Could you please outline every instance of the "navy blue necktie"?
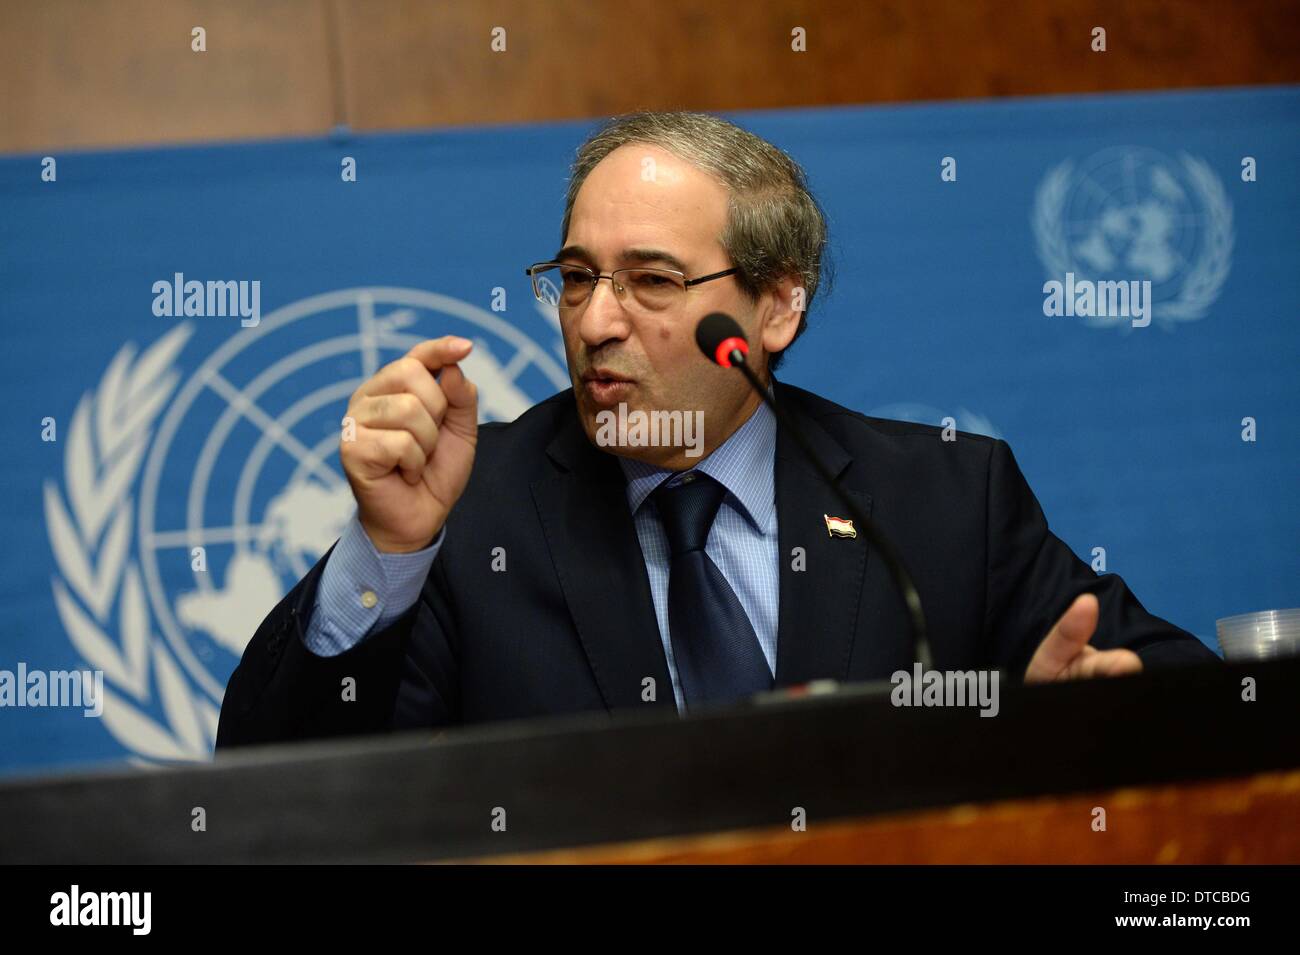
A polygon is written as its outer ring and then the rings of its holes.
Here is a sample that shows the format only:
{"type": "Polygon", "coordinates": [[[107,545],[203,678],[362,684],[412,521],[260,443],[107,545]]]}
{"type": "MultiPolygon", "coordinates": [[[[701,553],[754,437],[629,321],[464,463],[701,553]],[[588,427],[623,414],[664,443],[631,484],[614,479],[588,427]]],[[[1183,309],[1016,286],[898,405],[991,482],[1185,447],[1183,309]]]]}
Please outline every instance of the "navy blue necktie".
{"type": "Polygon", "coordinates": [[[774,681],[751,623],[734,591],[704,548],[711,527],[727,489],[703,472],[689,472],[677,486],[660,485],[653,495],[669,543],[671,557],[668,599],[670,635],[678,676],[687,706],[731,702],[771,688],[774,681]]]}

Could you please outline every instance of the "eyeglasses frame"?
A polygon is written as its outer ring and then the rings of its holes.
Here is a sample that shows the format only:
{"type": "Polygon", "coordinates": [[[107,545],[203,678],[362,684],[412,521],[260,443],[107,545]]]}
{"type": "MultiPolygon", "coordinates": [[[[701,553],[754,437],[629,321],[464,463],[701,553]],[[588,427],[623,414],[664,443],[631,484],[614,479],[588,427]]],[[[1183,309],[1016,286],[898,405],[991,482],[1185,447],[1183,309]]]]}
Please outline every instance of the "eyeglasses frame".
{"type": "Polygon", "coordinates": [[[544,267],[559,266],[582,269],[594,277],[588,297],[578,305],[564,306],[554,303],[555,308],[577,308],[585,306],[594,295],[595,289],[600,279],[609,279],[617,291],[627,287],[615,281],[614,276],[621,272],[632,271],[649,271],[670,273],[681,278],[685,291],[700,284],[740,272],[739,267],[734,267],[689,280],[680,270],[646,266],[634,266],[613,270],[608,274],[602,274],[591,268],[580,264],[554,261],[547,261],[533,264],[525,268],[525,273],[532,281],[535,296],[540,301],[544,301],[536,294],[535,271],[544,267]]]}

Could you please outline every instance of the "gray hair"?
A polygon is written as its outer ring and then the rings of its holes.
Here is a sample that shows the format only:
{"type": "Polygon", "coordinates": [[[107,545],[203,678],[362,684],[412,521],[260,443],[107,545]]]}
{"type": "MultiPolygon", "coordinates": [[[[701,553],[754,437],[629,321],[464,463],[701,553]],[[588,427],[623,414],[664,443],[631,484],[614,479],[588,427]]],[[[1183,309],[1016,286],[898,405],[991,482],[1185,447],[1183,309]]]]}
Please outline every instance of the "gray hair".
{"type": "MultiPolygon", "coordinates": [[[[634,142],[657,146],[713,176],[730,190],[727,219],[720,241],[734,266],[739,269],[735,279],[752,303],[785,275],[797,275],[806,294],[795,339],[805,332],[807,312],[820,285],[828,238],[825,216],[809,190],[803,170],[785,151],[728,121],[706,113],[640,111],[611,118],[579,147],[572,167],[561,231],[561,246],[567,238],[572,210],[579,190],[594,167],[618,147],[634,142]]],[[[770,355],[768,370],[776,369],[785,352],[770,355]]]]}

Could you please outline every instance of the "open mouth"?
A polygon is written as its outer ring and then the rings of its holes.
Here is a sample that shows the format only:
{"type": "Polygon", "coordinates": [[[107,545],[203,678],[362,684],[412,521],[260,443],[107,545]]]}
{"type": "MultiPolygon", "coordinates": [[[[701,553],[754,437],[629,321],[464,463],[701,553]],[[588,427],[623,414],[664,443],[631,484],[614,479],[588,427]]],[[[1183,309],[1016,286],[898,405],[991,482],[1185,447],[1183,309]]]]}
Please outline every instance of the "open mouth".
{"type": "Polygon", "coordinates": [[[583,386],[590,398],[598,404],[612,404],[625,399],[635,386],[634,382],[618,378],[592,376],[584,377],[583,386]]]}

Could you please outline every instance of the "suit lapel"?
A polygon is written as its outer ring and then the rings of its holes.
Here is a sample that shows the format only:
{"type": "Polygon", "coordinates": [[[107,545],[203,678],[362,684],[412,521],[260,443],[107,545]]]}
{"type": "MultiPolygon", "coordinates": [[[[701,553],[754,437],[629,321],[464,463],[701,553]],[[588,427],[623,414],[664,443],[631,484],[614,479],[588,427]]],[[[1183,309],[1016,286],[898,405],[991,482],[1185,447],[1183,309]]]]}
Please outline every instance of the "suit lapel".
{"type": "Polygon", "coordinates": [[[579,637],[607,708],[663,705],[675,707],[674,694],[661,641],[646,569],[627,500],[625,477],[615,458],[591,445],[575,412],[568,414],[546,453],[559,466],[555,472],[531,483],[533,497],[561,587],[579,637]],[[643,681],[648,677],[655,679],[656,697],[654,705],[642,701],[643,681]]]}
{"type": "MultiPolygon", "coordinates": [[[[778,517],[780,593],[776,687],[783,687],[823,678],[847,680],[869,548],[861,532],[856,538],[830,537],[823,515],[850,519],[842,503],[805,457],[801,448],[781,429],[776,442],[775,483],[778,517]],[[792,551],[802,547],[806,563],[803,570],[794,569],[792,551]]],[[[778,382],[774,396],[833,474],[839,477],[853,460],[846,450],[792,399],[790,390],[778,382]]],[[[872,500],[868,492],[845,488],[863,514],[870,517],[872,500]]]]}

